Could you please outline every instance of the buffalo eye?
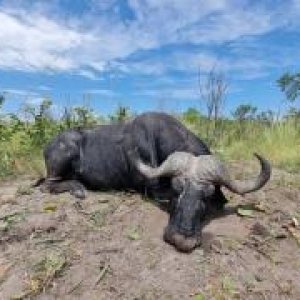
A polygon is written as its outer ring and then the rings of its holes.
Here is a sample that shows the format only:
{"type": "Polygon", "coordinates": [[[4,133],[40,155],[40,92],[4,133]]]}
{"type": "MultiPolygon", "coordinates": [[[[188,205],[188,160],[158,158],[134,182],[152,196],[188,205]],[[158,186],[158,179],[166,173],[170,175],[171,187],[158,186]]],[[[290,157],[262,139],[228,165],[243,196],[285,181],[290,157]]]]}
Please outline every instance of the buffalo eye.
{"type": "Polygon", "coordinates": [[[173,177],[172,180],[172,186],[175,191],[179,194],[183,192],[184,188],[186,183],[184,179],[180,177],[173,177]]]}

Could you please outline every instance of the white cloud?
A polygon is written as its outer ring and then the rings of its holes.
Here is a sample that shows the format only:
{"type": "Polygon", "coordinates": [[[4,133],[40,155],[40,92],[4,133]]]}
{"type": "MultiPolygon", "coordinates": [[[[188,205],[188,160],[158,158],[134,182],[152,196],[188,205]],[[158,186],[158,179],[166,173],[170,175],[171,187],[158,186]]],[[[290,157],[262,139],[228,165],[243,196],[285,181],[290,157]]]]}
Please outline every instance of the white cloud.
{"type": "Polygon", "coordinates": [[[85,89],[84,94],[95,95],[97,95],[109,97],[117,96],[118,94],[118,93],[112,90],[106,89],[89,89],[91,90],[86,90],[85,89]]]}
{"type": "Polygon", "coordinates": [[[196,26],[192,26],[184,30],[179,33],[179,39],[182,41],[192,41],[197,44],[221,43],[231,41],[247,35],[257,35],[266,33],[273,29],[273,25],[271,22],[270,14],[265,12],[247,11],[232,9],[231,11],[227,11],[222,14],[218,14],[207,18],[202,21],[196,26]]]}
{"type": "Polygon", "coordinates": [[[31,16],[31,18],[24,16],[14,16],[0,11],[0,22],[2,25],[0,31],[0,38],[1,42],[0,53],[0,67],[3,69],[19,69],[29,71],[36,70],[34,71],[49,70],[62,71],[71,70],[76,67],[76,63],[67,53],[73,50],[84,40],[89,39],[88,35],[81,35],[70,29],[62,27],[55,23],[41,16],[31,16]]]}
{"type": "Polygon", "coordinates": [[[30,98],[25,101],[25,105],[28,105],[37,107],[41,105],[45,99],[44,97],[33,97],[31,98],[30,98]]]}
{"type": "Polygon", "coordinates": [[[226,74],[238,74],[235,79],[252,79],[262,77],[264,77],[269,69],[277,67],[279,58],[277,58],[277,63],[268,60],[264,60],[258,57],[248,56],[244,56],[242,52],[233,56],[220,56],[208,51],[202,51],[201,48],[197,50],[192,50],[188,49],[184,50],[175,50],[170,52],[164,57],[151,57],[133,61],[127,61],[123,64],[119,63],[112,66],[125,73],[131,73],[154,76],[160,78],[164,78],[167,74],[171,74],[175,71],[179,71],[183,73],[183,75],[192,75],[195,81],[197,79],[198,73],[205,74],[214,68],[215,69],[226,74]]]}
{"type": "Polygon", "coordinates": [[[13,70],[36,71],[61,72],[76,72],[84,76],[91,78],[97,75],[89,69],[93,69],[96,73],[104,71],[107,63],[117,58],[122,58],[132,53],[143,46],[142,44],[149,44],[142,35],[137,38],[138,34],[134,29],[126,35],[125,28],[121,23],[113,25],[100,20],[98,25],[88,30],[83,31],[79,28],[80,23],[73,27],[58,22],[40,14],[33,12],[29,15],[25,11],[19,10],[14,11],[10,9],[9,12],[4,10],[0,11],[0,24],[1,22],[0,35],[1,44],[0,51],[0,68],[13,70]]]}
{"type": "Polygon", "coordinates": [[[77,71],[77,74],[92,80],[95,80],[99,79],[99,78],[95,72],[93,71],[82,69],[84,70],[81,70],[77,71]]]}
{"type": "MultiPolygon", "coordinates": [[[[199,46],[210,45],[236,41],[245,36],[259,36],[291,23],[288,16],[292,12],[294,19],[299,15],[300,8],[298,0],[268,8],[263,3],[254,5],[247,1],[225,0],[202,1],[198,0],[146,0],[142,1],[134,0],[128,1],[132,16],[131,20],[122,18],[118,1],[91,1],[89,6],[90,10],[85,14],[78,16],[68,16],[62,11],[58,11],[58,1],[51,2],[37,1],[35,6],[25,5],[23,1],[15,0],[11,2],[5,0],[0,11],[0,70],[14,70],[46,72],[67,72],[81,75],[91,79],[97,79],[100,73],[107,71],[111,68],[126,72],[162,75],[165,71],[172,70],[187,71],[194,67],[196,62],[204,71],[215,64],[219,64],[226,69],[242,69],[242,62],[250,69],[256,69],[257,74],[262,73],[260,68],[240,58],[236,62],[231,59],[218,58],[212,53],[201,51],[175,55],[171,58],[162,56],[159,60],[143,59],[135,62],[129,59],[131,55],[141,50],[160,49],[162,46],[192,44],[199,46]],[[51,4],[57,8],[51,10],[51,4]]],[[[257,65],[263,66],[258,60],[257,65]]]]}
{"type": "Polygon", "coordinates": [[[1,88],[1,90],[5,95],[9,97],[10,96],[18,96],[25,97],[36,96],[39,94],[35,92],[35,91],[19,89],[3,88],[1,88]]]}
{"type": "Polygon", "coordinates": [[[179,88],[173,87],[169,87],[161,89],[152,89],[141,91],[140,91],[139,95],[144,96],[154,99],[176,100],[194,100],[199,99],[199,91],[198,91],[196,86],[194,86],[189,87],[185,87],[179,88]]]}
{"type": "Polygon", "coordinates": [[[52,90],[52,88],[48,86],[44,85],[41,85],[37,87],[38,90],[48,92],[52,90]]]}

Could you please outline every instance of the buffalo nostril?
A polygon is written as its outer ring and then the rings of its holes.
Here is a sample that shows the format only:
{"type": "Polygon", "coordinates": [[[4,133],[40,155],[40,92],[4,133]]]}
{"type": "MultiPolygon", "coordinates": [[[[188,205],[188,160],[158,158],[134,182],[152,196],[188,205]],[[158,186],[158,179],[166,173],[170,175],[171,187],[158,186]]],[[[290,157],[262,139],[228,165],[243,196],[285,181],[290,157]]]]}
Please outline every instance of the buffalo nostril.
{"type": "Polygon", "coordinates": [[[174,233],[176,234],[168,235],[164,235],[164,237],[165,241],[169,243],[174,245],[177,250],[181,252],[186,252],[186,253],[190,252],[196,247],[199,245],[199,242],[196,237],[190,237],[188,238],[178,233],[174,233]]]}
{"type": "Polygon", "coordinates": [[[186,252],[186,253],[190,252],[195,248],[200,245],[201,241],[200,240],[200,235],[195,235],[194,232],[189,236],[186,235],[174,230],[174,228],[167,226],[165,229],[163,237],[165,242],[174,245],[177,250],[181,252],[186,252]]]}
{"type": "Polygon", "coordinates": [[[195,235],[195,230],[191,229],[193,228],[181,226],[178,230],[178,232],[186,237],[191,237],[195,235]]]}

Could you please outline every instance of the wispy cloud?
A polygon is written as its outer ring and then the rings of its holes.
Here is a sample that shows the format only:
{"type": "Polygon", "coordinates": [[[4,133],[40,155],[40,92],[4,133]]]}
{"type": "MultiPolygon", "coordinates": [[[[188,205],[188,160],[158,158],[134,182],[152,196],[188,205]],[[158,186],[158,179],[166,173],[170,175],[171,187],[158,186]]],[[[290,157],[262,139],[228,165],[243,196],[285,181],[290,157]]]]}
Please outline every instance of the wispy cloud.
{"type": "Polygon", "coordinates": [[[81,67],[83,63],[76,51],[80,45],[87,43],[93,43],[93,37],[87,34],[81,34],[71,29],[62,26],[40,15],[31,15],[30,17],[23,12],[19,11],[17,15],[0,11],[0,22],[2,25],[0,31],[1,46],[0,51],[0,69],[6,69],[32,71],[64,71],[75,70],[81,67]]]}
{"type": "Polygon", "coordinates": [[[174,72],[179,72],[184,76],[192,76],[196,80],[199,72],[204,75],[213,68],[226,74],[239,74],[239,79],[251,79],[263,77],[267,74],[268,70],[277,66],[281,66],[277,61],[282,59],[278,57],[276,62],[265,60],[260,57],[247,56],[242,53],[232,56],[230,52],[225,55],[219,55],[211,51],[203,50],[200,48],[191,50],[191,49],[180,50],[176,49],[168,52],[164,57],[160,56],[150,56],[132,60],[128,60],[110,65],[123,73],[128,73],[140,75],[148,75],[164,77],[168,74],[174,74],[174,72]]]}
{"type": "Polygon", "coordinates": [[[200,48],[216,45],[231,43],[248,36],[252,37],[259,36],[269,33],[278,28],[284,28],[296,22],[291,20],[286,12],[290,12],[294,21],[300,16],[300,6],[298,0],[282,2],[282,1],[258,3],[254,4],[250,1],[218,0],[209,1],[191,0],[182,1],[178,0],[148,0],[140,1],[136,0],[120,1],[81,1],[85,4],[80,13],[68,15],[59,5],[59,1],[52,1],[48,3],[41,1],[28,2],[13,0],[15,1],[4,1],[0,9],[0,38],[1,42],[0,53],[0,70],[18,70],[34,72],[46,72],[50,73],[65,72],[82,75],[90,79],[97,79],[100,73],[108,72],[113,68],[125,73],[161,74],[171,71],[187,71],[198,64],[204,71],[217,63],[226,70],[248,68],[250,73],[264,74],[264,66],[258,58],[256,64],[239,56],[237,60],[220,57],[212,52],[200,48]],[[172,45],[182,46],[191,45],[199,47],[197,54],[189,49],[174,54],[170,57],[151,58],[150,54],[139,60],[132,60],[133,56],[143,51],[158,50],[172,45]]]}
{"type": "Polygon", "coordinates": [[[28,99],[25,101],[25,105],[30,105],[36,107],[42,104],[45,99],[44,97],[36,96],[37,97],[32,97],[28,99]]]}
{"type": "Polygon", "coordinates": [[[37,92],[30,90],[17,89],[7,88],[1,88],[2,92],[7,96],[15,96],[28,97],[37,96],[38,94],[37,92]]]}
{"type": "Polygon", "coordinates": [[[113,97],[118,95],[118,93],[112,90],[108,89],[88,89],[90,90],[86,90],[82,93],[90,95],[97,95],[109,97],[113,97]]]}
{"type": "Polygon", "coordinates": [[[192,86],[188,87],[184,87],[180,88],[173,87],[167,87],[163,89],[152,89],[141,91],[140,94],[141,96],[159,100],[171,100],[169,101],[178,100],[193,100],[200,99],[199,95],[199,91],[198,91],[196,86],[192,86]]]}
{"type": "Polygon", "coordinates": [[[44,91],[47,92],[52,90],[52,88],[48,86],[44,85],[41,85],[36,88],[40,91],[44,91]]]}

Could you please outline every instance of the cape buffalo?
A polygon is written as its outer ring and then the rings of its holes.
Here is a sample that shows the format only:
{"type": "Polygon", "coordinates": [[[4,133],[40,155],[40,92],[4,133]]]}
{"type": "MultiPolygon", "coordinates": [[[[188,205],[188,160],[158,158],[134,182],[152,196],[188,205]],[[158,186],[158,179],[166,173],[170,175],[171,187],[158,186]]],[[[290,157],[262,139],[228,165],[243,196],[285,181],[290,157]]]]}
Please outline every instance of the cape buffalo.
{"type": "Polygon", "coordinates": [[[261,167],[261,171],[258,177],[253,180],[239,181],[232,179],[224,163],[213,155],[204,155],[196,156],[190,153],[184,152],[174,152],[158,167],[154,168],[143,163],[140,159],[136,158],[135,164],[139,171],[149,179],[164,177],[168,177],[172,179],[172,185],[178,192],[179,197],[174,201],[174,212],[170,214],[170,220],[164,235],[165,239],[170,243],[175,245],[183,251],[189,251],[195,247],[200,241],[201,227],[201,218],[203,222],[206,207],[211,196],[214,196],[216,185],[224,186],[232,192],[242,195],[255,191],[264,186],[269,179],[271,174],[271,167],[268,161],[256,153],[254,154],[260,162],[261,167]]]}
{"type": "MultiPolygon", "coordinates": [[[[37,185],[42,184],[51,193],[58,193],[68,191],[78,198],[85,198],[85,188],[100,190],[109,189],[133,189],[143,193],[146,189],[147,194],[157,198],[162,197],[167,193],[171,204],[169,223],[164,232],[164,239],[168,242],[174,244],[178,250],[189,251],[200,243],[200,228],[207,210],[208,206],[212,205],[220,209],[227,202],[220,188],[225,182],[218,180],[214,180],[197,185],[187,176],[176,176],[167,172],[158,176],[149,176],[138,162],[142,162],[154,168],[158,167],[173,153],[177,151],[208,157],[211,153],[207,146],[197,137],[172,116],[162,113],[149,112],[141,115],[125,123],[110,125],[104,125],[91,129],[71,129],[61,133],[46,146],[44,153],[47,174],[46,178],[38,181],[37,185]]],[[[262,170],[263,181],[269,177],[270,171],[264,163],[262,170]]],[[[261,177],[258,178],[257,189],[261,186],[261,177]]],[[[193,164],[186,164],[192,168],[193,164]]]]}

